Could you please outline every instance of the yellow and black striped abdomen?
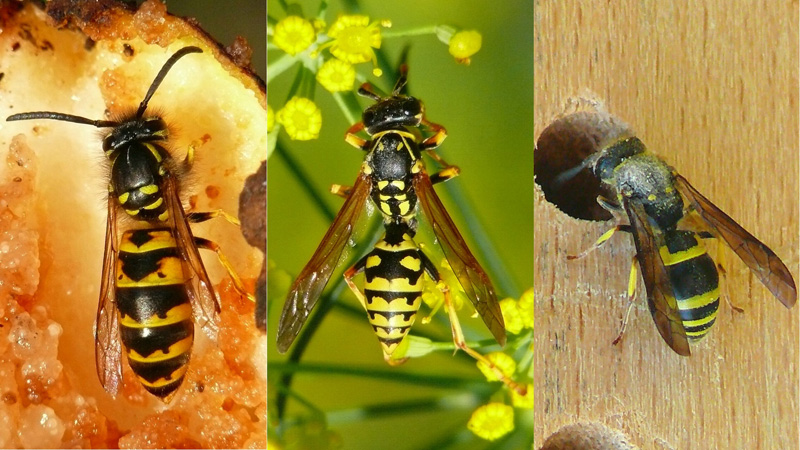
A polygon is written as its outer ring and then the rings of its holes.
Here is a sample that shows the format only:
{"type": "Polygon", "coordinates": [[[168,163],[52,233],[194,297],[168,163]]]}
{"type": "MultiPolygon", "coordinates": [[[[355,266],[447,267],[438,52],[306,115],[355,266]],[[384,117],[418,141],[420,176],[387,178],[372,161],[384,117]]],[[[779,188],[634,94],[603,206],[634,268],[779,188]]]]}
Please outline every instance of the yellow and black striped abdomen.
{"type": "Polygon", "coordinates": [[[697,340],[705,336],[715,321],[719,304],[719,278],[715,263],[707,253],[705,247],[695,232],[671,229],[664,232],[665,245],[659,249],[663,261],[668,273],[684,327],[688,338],[693,340],[697,340]]]}
{"type": "Polygon", "coordinates": [[[147,390],[158,397],[165,399],[172,395],[182,382],[190,356],[194,333],[191,302],[187,292],[187,279],[174,235],[168,228],[127,231],[122,235],[116,269],[116,299],[119,318],[121,340],[133,371],[147,390]]]}
{"type": "Polygon", "coordinates": [[[373,250],[367,255],[365,269],[365,287],[366,307],[369,319],[386,355],[391,355],[398,345],[407,334],[414,322],[416,314],[420,307],[423,287],[422,278],[424,270],[418,247],[411,237],[406,233],[402,233],[402,237],[395,244],[385,236],[378,242],[373,250]]]}

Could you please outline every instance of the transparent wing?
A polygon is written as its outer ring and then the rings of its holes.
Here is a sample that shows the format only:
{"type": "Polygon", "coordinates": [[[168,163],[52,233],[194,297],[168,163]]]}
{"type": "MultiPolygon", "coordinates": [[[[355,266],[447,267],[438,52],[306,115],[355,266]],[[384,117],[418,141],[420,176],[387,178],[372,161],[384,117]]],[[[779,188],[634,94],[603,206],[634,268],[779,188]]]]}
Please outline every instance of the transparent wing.
{"type": "Polygon", "coordinates": [[[426,172],[422,169],[414,178],[414,186],[420,205],[438,240],[451,267],[473,305],[497,341],[501,346],[505,344],[506,338],[504,323],[498,300],[491,282],[489,278],[473,255],[438,197],[426,172]]]}
{"type": "Polygon", "coordinates": [[[277,345],[278,350],[283,353],[290,347],[309,315],[339,262],[340,257],[352,234],[359,217],[364,210],[371,191],[371,182],[368,175],[361,171],[347,199],[310,260],[303,269],[289,290],[279,322],[277,345]]]}
{"type": "Polygon", "coordinates": [[[690,356],[690,351],[686,334],[679,313],[669,276],[659,253],[659,249],[663,243],[661,235],[656,236],[649,225],[646,214],[640,204],[624,200],[624,207],[629,218],[637,252],[636,256],[641,270],[646,289],[649,309],[658,330],[665,342],[679,355],[690,356]]]}
{"type": "Polygon", "coordinates": [[[118,323],[118,315],[115,300],[115,265],[117,258],[117,249],[116,208],[113,196],[109,194],[108,201],[108,212],[102,275],[98,307],[95,324],[95,357],[97,373],[102,386],[110,395],[116,396],[122,381],[121,360],[121,347],[118,323]]]}
{"type": "Polygon", "coordinates": [[[178,249],[182,257],[185,272],[192,275],[188,283],[188,293],[192,306],[194,319],[212,339],[216,337],[218,329],[218,318],[220,307],[198,250],[179,197],[176,182],[173,176],[168,175],[164,179],[164,197],[167,203],[171,221],[178,249]]]}
{"type": "Polygon", "coordinates": [[[682,195],[686,198],[715,235],[723,239],[783,305],[790,309],[796,303],[797,293],[794,281],[788,269],[774,252],[743,228],[696,190],[684,177],[677,175],[677,186],[682,195]]]}

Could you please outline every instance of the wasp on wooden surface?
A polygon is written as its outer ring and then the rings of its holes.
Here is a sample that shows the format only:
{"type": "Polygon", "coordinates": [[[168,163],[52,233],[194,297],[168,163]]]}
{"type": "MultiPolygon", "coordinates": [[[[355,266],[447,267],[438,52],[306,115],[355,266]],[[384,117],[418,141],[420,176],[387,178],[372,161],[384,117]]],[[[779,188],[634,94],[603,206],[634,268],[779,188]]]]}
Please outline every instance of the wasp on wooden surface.
{"type": "Polygon", "coordinates": [[[181,200],[181,181],[191,168],[195,151],[190,145],[183,163],[176,162],[166,148],[169,137],[169,126],[159,115],[145,115],[149,101],[174,64],[185,55],[203,52],[199,47],[187,46],[174,53],[160,69],[136,111],[112,120],[94,120],[64,113],[41,111],[13,114],[6,121],[45,119],[70,122],[111,129],[103,138],[103,150],[110,164],[107,204],[108,211],[100,295],[95,325],[95,354],[97,372],[103,388],[114,397],[119,390],[122,379],[121,357],[123,349],[134,374],[147,391],[168,403],[180,386],[187,370],[194,337],[194,321],[200,324],[212,337],[216,332],[220,307],[198,250],[202,248],[215,251],[240,294],[249,298],[240,280],[216,243],[193,235],[189,225],[221,216],[238,225],[238,220],[220,210],[205,212],[185,212],[181,200]],[[124,210],[128,219],[117,218],[118,209],[124,210]],[[120,238],[117,228],[126,228],[120,238]]]}
{"type": "MultiPolygon", "coordinates": [[[[595,176],[617,193],[617,202],[599,196],[597,201],[609,211],[619,215],[623,210],[630,223],[618,225],[601,236],[592,248],[570,259],[581,257],[604,243],[618,230],[632,233],[636,249],[636,260],[642,272],[650,311],[657,328],[665,342],[679,355],[690,356],[689,343],[705,336],[715,321],[719,304],[719,273],[716,264],[706,252],[702,239],[715,238],[724,241],[783,305],[790,309],[796,303],[797,293],[792,275],[776,254],[702,195],[682,176],[647,149],[637,137],[627,137],[611,143],[585,160],[582,166],[591,168],[595,176]]],[[[636,268],[634,263],[631,272],[628,294],[631,301],[635,298],[636,268]]],[[[614,343],[619,343],[627,320],[627,313],[622,330],[614,343]]]]}
{"type": "Polygon", "coordinates": [[[492,283],[471,252],[434,190],[433,185],[458,176],[459,169],[443,161],[434,151],[446,137],[445,127],[426,120],[422,101],[400,93],[407,82],[407,67],[403,64],[399,78],[389,96],[381,98],[367,82],[361,86],[358,93],[377,102],[363,111],[362,120],[348,128],[345,141],[367,153],[353,187],[334,186],[331,191],[347,199],[310,260],[290,287],[279,322],[277,347],[282,354],[291,346],[327,284],[370,198],[382,214],[384,233],[372,249],[344,273],[345,280],[365,310],[380,343],[386,363],[399,365],[406,359],[393,357],[394,352],[410,330],[422,302],[423,275],[427,274],[443,293],[456,346],[494,370],[500,379],[513,388],[522,389],[506,377],[482,355],[467,346],[447,287],[443,282],[436,267],[414,240],[417,229],[417,210],[418,204],[432,228],[456,277],[495,339],[502,347],[506,340],[503,318],[492,283]],[[422,160],[422,152],[426,152],[444,168],[429,177],[422,160]],[[360,272],[366,273],[363,293],[354,283],[353,278],[360,272]],[[434,134],[423,140],[413,133],[422,126],[434,134]],[[370,136],[369,141],[357,136],[361,130],[370,136]]]}

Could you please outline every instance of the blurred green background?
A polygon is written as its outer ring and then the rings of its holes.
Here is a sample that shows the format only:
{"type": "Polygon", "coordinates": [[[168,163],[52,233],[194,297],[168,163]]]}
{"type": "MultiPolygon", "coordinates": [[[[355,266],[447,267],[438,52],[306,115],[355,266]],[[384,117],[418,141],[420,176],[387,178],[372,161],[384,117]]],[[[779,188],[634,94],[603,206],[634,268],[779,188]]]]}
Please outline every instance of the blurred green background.
{"type": "MultiPolygon", "coordinates": [[[[197,19],[202,28],[224,46],[229,46],[238,35],[246,38],[253,51],[252,64],[255,71],[264,80],[266,75],[266,2],[262,0],[168,0],[167,5],[169,13],[179,16],[190,17],[197,19]]],[[[143,0],[138,0],[137,3],[141,4],[143,0]]]]}
{"type": "MultiPolygon", "coordinates": [[[[488,2],[406,0],[399,2],[364,0],[352,3],[372,19],[391,19],[391,32],[439,24],[480,31],[484,43],[469,67],[455,63],[444,44],[432,35],[384,39],[381,49],[394,66],[404,46],[410,43],[408,92],[424,101],[428,119],[445,126],[449,135],[437,153],[461,168],[461,175],[436,189],[465,238],[495,284],[499,298],[516,297],[533,284],[533,62],[533,1],[488,2]],[[490,242],[502,262],[502,274],[492,270],[472,239],[470,225],[484,226],[490,242]],[[472,213],[466,216],[449,202],[450,184],[458,184],[471,206],[472,213]]],[[[347,449],[376,448],[374,443],[389,442],[396,449],[439,448],[498,448],[519,449],[532,440],[532,417],[518,420],[518,429],[507,439],[494,444],[478,439],[464,427],[474,407],[470,395],[459,397],[459,391],[427,388],[366,377],[305,373],[295,376],[292,389],[326,413],[328,424],[347,449]],[[443,397],[454,403],[427,411],[423,407],[410,414],[406,411],[357,417],[359,406],[443,397]]],[[[330,223],[276,154],[269,161],[268,188],[268,251],[275,268],[296,276],[315,250],[330,223]]],[[[442,352],[412,360],[397,369],[387,367],[366,316],[355,317],[335,309],[324,320],[301,361],[373,368],[401,373],[431,373],[480,378],[472,360],[442,352]]],[[[318,85],[314,100],[322,110],[323,126],[318,140],[302,142],[292,141],[282,132],[283,142],[332,210],[337,212],[343,200],[327,193],[331,184],[353,184],[364,154],[342,140],[349,125],[330,94],[318,85]]],[[[269,292],[269,361],[285,360],[275,349],[275,332],[286,292],[269,292]]],[[[282,107],[296,72],[293,67],[269,84],[269,104],[276,112],[282,107]]],[[[370,74],[372,66],[368,63],[356,66],[382,93],[390,90],[395,80],[385,75],[379,79],[370,74]]],[[[478,331],[467,337],[485,339],[490,335],[480,320],[461,315],[463,328],[478,331]]],[[[278,20],[286,16],[278,0],[267,1],[270,16],[278,20]]],[[[331,0],[326,20],[329,27],[342,9],[342,2],[331,0]]],[[[306,415],[309,410],[290,398],[287,417],[306,415]]],[[[306,18],[315,16],[319,7],[318,1],[300,1],[306,18]]],[[[442,326],[438,336],[447,341],[450,332],[442,326]]],[[[358,305],[349,291],[342,302],[358,305]]],[[[284,55],[277,50],[268,54],[270,60],[284,55]]],[[[269,371],[271,388],[279,376],[269,371]]],[[[335,282],[344,267],[339,267],[330,284],[335,282]]],[[[434,259],[440,250],[427,249],[434,259]]],[[[362,107],[372,103],[361,97],[362,107]]],[[[411,334],[422,326],[418,320],[411,334]]],[[[429,171],[436,170],[428,160],[429,171]]]]}

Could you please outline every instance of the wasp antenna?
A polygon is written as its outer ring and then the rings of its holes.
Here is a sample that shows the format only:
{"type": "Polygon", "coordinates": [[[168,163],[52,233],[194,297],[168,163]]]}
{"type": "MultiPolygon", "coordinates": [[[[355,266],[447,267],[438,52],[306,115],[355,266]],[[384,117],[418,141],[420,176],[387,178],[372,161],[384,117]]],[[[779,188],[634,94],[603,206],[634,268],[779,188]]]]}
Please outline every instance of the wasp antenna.
{"type": "Polygon", "coordinates": [[[168,59],[159,72],[153,81],[145,97],[140,104],[135,117],[142,117],[149,101],[171,68],[179,59],[188,54],[193,53],[203,53],[201,48],[193,46],[187,46],[179,50],[168,59]]]}
{"type": "Polygon", "coordinates": [[[40,111],[38,112],[31,112],[15,114],[8,117],[5,121],[17,121],[26,120],[45,119],[63,121],[82,124],[92,125],[99,128],[115,127],[120,123],[113,121],[99,120],[95,120],[79,116],[61,113],[45,111],[40,111]]]}
{"type": "Polygon", "coordinates": [[[569,181],[582,171],[593,166],[599,157],[601,153],[595,153],[584,159],[579,165],[578,165],[562,172],[557,176],[555,178],[553,182],[554,187],[561,188],[563,184],[569,181]]]}
{"type": "Polygon", "coordinates": [[[407,82],[407,78],[408,68],[407,64],[403,63],[405,64],[401,64],[399,71],[400,75],[393,89],[392,93],[393,97],[399,95],[401,91],[405,86],[407,82]]]}
{"type": "Polygon", "coordinates": [[[379,101],[383,98],[374,91],[373,86],[369,83],[363,83],[358,90],[358,94],[364,97],[370,98],[375,101],[379,101]]]}

